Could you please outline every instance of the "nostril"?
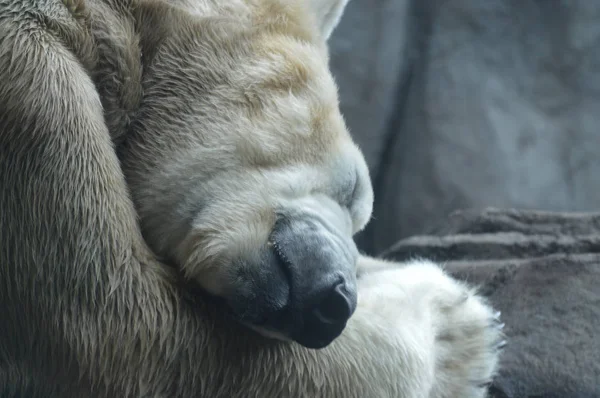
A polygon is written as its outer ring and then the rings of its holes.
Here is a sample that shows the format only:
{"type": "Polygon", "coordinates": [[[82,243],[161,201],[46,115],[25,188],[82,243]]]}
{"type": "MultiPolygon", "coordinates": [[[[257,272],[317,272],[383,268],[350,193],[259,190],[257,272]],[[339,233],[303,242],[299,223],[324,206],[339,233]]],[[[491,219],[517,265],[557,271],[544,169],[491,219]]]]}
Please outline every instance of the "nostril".
{"type": "Polygon", "coordinates": [[[313,310],[313,315],[321,322],[325,324],[337,324],[346,322],[351,315],[352,311],[352,307],[348,297],[344,290],[344,283],[340,282],[333,288],[313,310]]]}

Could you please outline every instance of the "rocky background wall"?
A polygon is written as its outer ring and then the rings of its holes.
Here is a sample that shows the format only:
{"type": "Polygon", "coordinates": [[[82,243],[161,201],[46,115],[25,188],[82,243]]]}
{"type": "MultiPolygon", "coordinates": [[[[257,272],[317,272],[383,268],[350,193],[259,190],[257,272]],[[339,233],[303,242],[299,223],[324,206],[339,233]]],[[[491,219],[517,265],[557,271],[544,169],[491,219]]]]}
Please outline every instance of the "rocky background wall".
{"type": "Polygon", "coordinates": [[[372,254],[380,253],[401,238],[430,231],[454,209],[467,208],[475,209],[489,206],[561,211],[572,210],[597,210],[600,206],[600,25],[600,1],[583,0],[351,0],[341,23],[331,39],[331,65],[339,85],[342,110],[352,133],[367,157],[376,191],[374,218],[367,229],[357,238],[361,249],[372,254]]]}
{"type": "Polygon", "coordinates": [[[440,261],[456,277],[475,283],[501,313],[508,344],[502,353],[500,373],[491,386],[491,398],[600,398],[600,154],[600,0],[350,0],[343,20],[331,40],[331,66],[339,84],[342,110],[353,135],[365,154],[371,171],[376,197],[374,216],[368,228],[356,238],[361,250],[399,261],[422,255],[440,261]],[[471,211],[453,213],[457,208],[471,211]]]}

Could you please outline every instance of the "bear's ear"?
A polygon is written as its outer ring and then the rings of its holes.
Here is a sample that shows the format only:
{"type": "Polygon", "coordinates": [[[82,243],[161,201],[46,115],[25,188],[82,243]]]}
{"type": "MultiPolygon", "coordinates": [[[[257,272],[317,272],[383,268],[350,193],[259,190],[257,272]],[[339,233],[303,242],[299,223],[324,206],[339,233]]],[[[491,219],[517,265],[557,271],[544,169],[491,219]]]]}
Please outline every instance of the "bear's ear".
{"type": "Polygon", "coordinates": [[[307,0],[312,11],[317,21],[322,37],[326,40],[329,38],[334,29],[338,24],[345,8],[349,0],[307,0]]]}

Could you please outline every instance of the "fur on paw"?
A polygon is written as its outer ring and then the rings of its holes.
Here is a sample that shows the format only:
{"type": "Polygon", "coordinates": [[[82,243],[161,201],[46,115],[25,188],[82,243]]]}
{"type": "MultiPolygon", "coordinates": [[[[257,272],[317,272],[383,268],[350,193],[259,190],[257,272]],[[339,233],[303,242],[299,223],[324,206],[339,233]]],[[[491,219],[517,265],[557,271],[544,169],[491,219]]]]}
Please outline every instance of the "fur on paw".
{"type": "Polygon", "coordinates": [[[499,355],[506,343],[502,331],[503,325],[500,320],[500,314],[488,305],[483,297],[479,296],[474,288],[452,278],[444,273],[442,269],[430,262],[424,261],[413,266],[429,268],[430,283],[435,285],[432,292],[433,317],[435,333],[435,369],[434,384],[430,398],[482,398],[487,396],[488,388],[497,369],[499,355]]]}
{"type": "MultiPolygon", "coordinates": [[[[395,330],[405,351],[412,348],[427,365],[422,371],[430,373],[416,385],[428,385],[414,397],[443,398],[482,398],[486,396],[489,385],[496,371],[499,355],[505,343],[499,316],[473,288],[453,278],[435,263],[425,260],[415,260],[381,271],[366,272],[359,278],[362,288],[358,297],[362,307],[372,312],[371,319],[376,323],[378,316],[388,319],[397,319],[399,324],[395,330]]],[[[418,368],[419,359],[413,365],[418,368]]]]}

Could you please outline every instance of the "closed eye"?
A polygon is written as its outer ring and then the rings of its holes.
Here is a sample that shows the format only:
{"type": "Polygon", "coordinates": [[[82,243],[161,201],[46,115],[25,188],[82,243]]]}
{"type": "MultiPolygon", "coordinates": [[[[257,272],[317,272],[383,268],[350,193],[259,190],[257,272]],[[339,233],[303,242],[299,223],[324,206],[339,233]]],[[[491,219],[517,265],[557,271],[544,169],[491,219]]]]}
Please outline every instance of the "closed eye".
{"type": "Polygon", "coordinates": [[[342,207],[350,211],[357,199],[356,197],[358,193],[358,174],[355,169],[350,170],[346,169],[341,173],[335,175],[333,180],[334,182],[330,188],[334,188],[330,193],[331,197],[342,207]]]}
{"type": "Polygon", "coordinates": [[[351,208],[356,201],[359,190],[359,186],[360,182],[359,180],[358,173],[355,168],[352,181],[353,181],[352,186],[351,192],[348,200],[347,207],[351,208]]]}
{"type": "Polygon", "coordinates": [[[364,228],[371,216],[372,210],[372,203],[373,199],[372,192],[370,185],[370,180],[363,174],[359,172],[359,169],[355,169],[352,181],[353,183],[348,191],[349,193],[346,208],[348,209],[353,225],[354,233],[355,233],[364,228]]]}
{"type": "Polygon", "coordinates": [[[350,174],[346,177],[340,193],[340,205],[341,205],[349,210],[352,208],[357,198],[359,186],[358,187],[359,181],[358,174],[355,168],[350,174]]]}

